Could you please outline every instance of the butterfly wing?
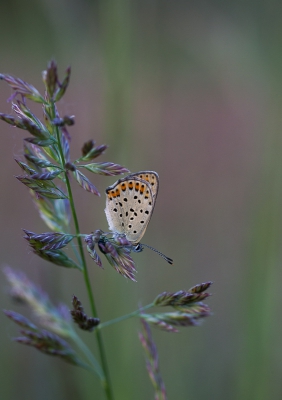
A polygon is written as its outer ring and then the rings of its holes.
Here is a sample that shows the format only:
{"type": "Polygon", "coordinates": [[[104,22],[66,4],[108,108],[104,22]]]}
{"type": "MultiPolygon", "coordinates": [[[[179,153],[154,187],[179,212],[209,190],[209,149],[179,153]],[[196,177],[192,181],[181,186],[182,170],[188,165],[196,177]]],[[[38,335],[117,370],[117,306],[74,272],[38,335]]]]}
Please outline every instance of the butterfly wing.
{"type": "Polygon", "coordinates": [[[106,207],[105,211],[110,230],[117,233],[125,234],[127,239],[134,244],[136,244],[140,241],[144,234],[152,214],[155,202],[156,194],[154,195],[151,188],[151,184],[146,180],[139,178],[138,174],[132,174],[124,178],[119,180],[114,184],[106,189],[106,207]]]}
{"type": "Polygon", "coordinates": [[[138,171],[140,172],[130,174],[127,178],[130,177],[137,177],[148,182],[150,184],[151,190],[153,194],[154,198],[155,201],[158,193],[159,181],[159,177],[157,173],[153,171],[138,171]]]}

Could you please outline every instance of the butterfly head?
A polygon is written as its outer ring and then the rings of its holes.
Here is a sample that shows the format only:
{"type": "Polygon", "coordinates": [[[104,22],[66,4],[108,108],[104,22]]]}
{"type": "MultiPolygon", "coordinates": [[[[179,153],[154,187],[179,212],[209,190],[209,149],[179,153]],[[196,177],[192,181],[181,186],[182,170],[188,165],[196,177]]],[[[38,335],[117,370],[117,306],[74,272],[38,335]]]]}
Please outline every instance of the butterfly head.
{"type": "Polygon", "coordinates": [[[137,243],[139,244],[133,245],[132,250],[134,252],[138,253],[142,251],[143,251],[144,247],[141,243],[137,243]]]}

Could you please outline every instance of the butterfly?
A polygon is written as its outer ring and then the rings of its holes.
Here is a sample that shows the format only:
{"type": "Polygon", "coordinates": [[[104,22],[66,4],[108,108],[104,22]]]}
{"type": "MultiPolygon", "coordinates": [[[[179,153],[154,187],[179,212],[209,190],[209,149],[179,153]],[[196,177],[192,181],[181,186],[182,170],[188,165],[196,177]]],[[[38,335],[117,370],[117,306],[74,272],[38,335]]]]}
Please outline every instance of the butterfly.
{"type": "Polygon", "coordinates": [[[168,263],[172,264],[172,260],[150,246],[140,243],[151,218],[155,206],[159,185],[159,178],[157,173],[153,171],[141,171],[129,175],[117,181],[106,189],[106,204],[105,213],[109,225],[109,229],[116,234],[124,236],[130,244],[133,251],[138,252],[142,251],[144,246],[148,247],[162,256],[168,263]]]}

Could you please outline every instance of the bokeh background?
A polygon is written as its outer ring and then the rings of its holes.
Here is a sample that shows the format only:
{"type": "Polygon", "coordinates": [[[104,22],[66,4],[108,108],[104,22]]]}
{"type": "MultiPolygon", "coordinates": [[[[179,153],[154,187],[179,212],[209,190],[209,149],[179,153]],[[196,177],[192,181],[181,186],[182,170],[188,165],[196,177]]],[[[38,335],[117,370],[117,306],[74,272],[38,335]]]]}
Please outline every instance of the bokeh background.
{"type": "MultiPolygon", "coordinates": [[[[274,0],[246,1],[89,0],[11,0],[0,2],[1,72],[19,76],[42,90],[41,73],[51,58],[56,59],[61,77],[69,64],[72,68],[71,84],[60,106],[62,114],[76,115],[76,125],[71,129],[73,158],[78,157],[83,143],[92,138],[99,144],[106,143],[111,146],[101,160],[119,163],[134,171],[147,169],[158,171],[160,178],[160,188],[156,208],[144,241],[175,259],[172,267],[150,250],[134,255],[138,269],[137,283],[126,281],[104,262],[105,270],[100,270],[89,260],[91,279],[100,316],[105,321],[135,310],[140,303],[147,304],[162,291],[177,291],[208,280],[214,281],[213,296],[208,301],[214,313],[202,326],[183,330],[177,335],[154,330],[153,335],[158,347],[162,375],[166,385],[169,399],[213,399],[250,400],[281,399],[282,349],[281,292],[282,270],[282,214],[282,3],[274,0]]],[[[22,155],[23,134],[1,122],[0,171],[0,223],[1,263],[23,271],[49,293],[54,302],[70,304],[72,294],[76,294],[90,312],[82,277],[79,272],[53,266],[31,254],[23,237],[22,227],[37,232],[47,231],[29,197],[28,190],[13,177],[21,172],[13,159],[22,155]]],[[[11,341],[18,328],[0,313],[0,398],[6,400],[104,399],[96,376],[11,341]]],[[[139,320],[133,319],[103,330],[116,400],[153,400],[153,390],[146,373],[143,353],[138,338],[139,320]]],[[[97,198],[73,184],[82,232],[88,233],[98,228],[108,230],[104,212],[105,197],[97,198]]],[[[5,279],[1,276],[0,308],[13,308],[28,316],[28,311],[11,303],[5,279]]],[[[2,81],[0,92],[0,110],[10,113],[12,104],[5,102],[12,92],[2,81]]],[[[102,193],[116,179],[91,177],[102,193]]],[[[82,336],[95,351],[94,336],[81,332],[82,336]]]]}

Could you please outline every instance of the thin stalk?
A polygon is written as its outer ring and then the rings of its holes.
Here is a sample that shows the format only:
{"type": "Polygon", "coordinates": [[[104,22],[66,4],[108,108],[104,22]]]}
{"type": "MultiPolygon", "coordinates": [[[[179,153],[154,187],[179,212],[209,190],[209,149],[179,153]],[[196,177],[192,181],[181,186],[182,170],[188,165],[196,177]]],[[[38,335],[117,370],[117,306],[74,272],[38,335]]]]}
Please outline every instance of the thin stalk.
{"type": "Polygon", "coordinates": [[[92,372],[96,370],[91,366],[90,366],[79,360],[76,360],[76,365],[80,366],[80,367],[85,369],[86,370],[92,372]]]}
{"type": "Polygon", "coordinates": [[[71,242],[71,246],[75,256],[77,260],[81,265],[82,263],[81,258],[79,253],[78,253],[77,249],[73,243],[74,242],[71,242]]]}
{"type": "Polygon", "coordinates": [[[73,332],[72,330],[71,337],[76,344],[84,354],[92,366],[90,369],[95,372],[96,372],[102,382],[105,379],[104,373],[100,365],[89,349],[86,345],[77,334],[74,330],[73,332]]]}
{"type": "MultiPolygon", "coordinates": [[[[80,230],[73,197],[71,187],[67,173],[65,171],[65,178],[71,210],[76,232],[79,252],[83,268],[84,281],[86,286],[91,308],[92,313],[93,317],[98,318],[97,312],[93,295],[90,282],[87,266],[84,253],[83,248],[82,240],[80,234],[80,230]]],[[[100,331],[96,329],[95,332],[101,361],[102,367],[104,374],[104,378],[101,382],[108,400],[112,400],[114,399],[109,375],[109,371],[107,363],[106,356],[102,339],[100,331]]],[[[62,165],[64,168],[65,162],[64,155],[61,143],[59,130],[57,126],[55,126],[56,136],[57,136],[58,146],[62,165]]],[[[55,106],[56,105],[52,104],[53,115],[55,119],[55,106]]]]}
{"type": "Polygon", "coordinates": [[[130,318],[136,316],[140,314],[142,314],[143,311],[150,308],[154,306],[154,303],[152,303],[133,312],[128,314],[106,322],[102,323],[97,326],[96,330],[98,330],[113,324],[130,318]]]}

